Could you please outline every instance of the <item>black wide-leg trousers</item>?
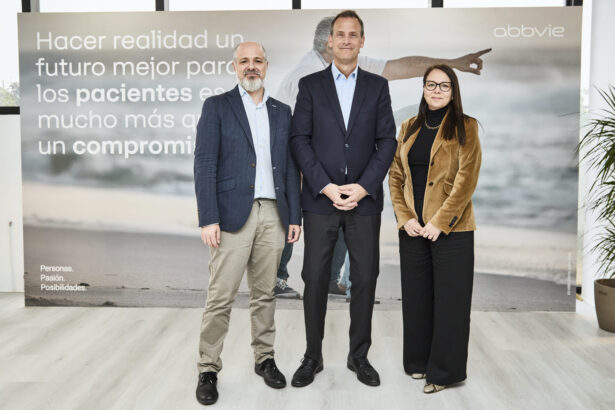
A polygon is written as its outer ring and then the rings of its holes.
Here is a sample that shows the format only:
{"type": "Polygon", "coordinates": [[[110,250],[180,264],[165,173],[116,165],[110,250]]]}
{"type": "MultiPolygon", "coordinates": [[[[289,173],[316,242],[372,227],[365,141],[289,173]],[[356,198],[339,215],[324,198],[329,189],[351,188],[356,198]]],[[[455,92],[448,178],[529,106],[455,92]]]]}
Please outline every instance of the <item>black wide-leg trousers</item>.
{"type": "Polygon", "coordinates": [[[410,237],[404,230],[400,230],[399,236],[402,294],[403,336],[403,364],[406,373],[427,373],[427,383],[447,385],[465,380],[468,349],[474,265],[474,239],[473,232],[452,232],[447,235],[441,233],[435,243],[422,237],[410,237]]]}
{"type": "Polygon", "coordinates": [[[350,304],[349,352],[353,358],[366,357],[371,344],[371,324],[377,279],[379,272],[379,239],[381,220],[381,215],[360,215],[353,211],[336,211],[328,216],[303,211],[304,229],[304,258],[302,276],[305,286],[303,299],[306,335],[306,356],[317,360],[322,357],[322,343],[324,336],[324,328],[327,305],[332,257],[340,226],[344,231],[344,236],[350,259],[350,280],[352,284],[352,292],[350,304]]]}

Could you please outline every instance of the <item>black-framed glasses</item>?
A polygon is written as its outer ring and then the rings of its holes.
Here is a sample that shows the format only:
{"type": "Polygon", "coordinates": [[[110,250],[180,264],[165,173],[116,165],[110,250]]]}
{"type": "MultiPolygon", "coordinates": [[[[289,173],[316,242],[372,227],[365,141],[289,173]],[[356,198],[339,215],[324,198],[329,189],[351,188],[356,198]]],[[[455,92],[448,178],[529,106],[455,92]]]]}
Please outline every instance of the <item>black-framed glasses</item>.
{"type": "Polygon", "coordinates": [[[433,91],[437,88],[435,87],[440,87],[441,92],[447,92],[451,91],[452,87],[452,83],[450,82],[445,82],[437,83],[433,81],[426,81],[424,84],[424,88],[428,90],[429,91],[433,91]]]}

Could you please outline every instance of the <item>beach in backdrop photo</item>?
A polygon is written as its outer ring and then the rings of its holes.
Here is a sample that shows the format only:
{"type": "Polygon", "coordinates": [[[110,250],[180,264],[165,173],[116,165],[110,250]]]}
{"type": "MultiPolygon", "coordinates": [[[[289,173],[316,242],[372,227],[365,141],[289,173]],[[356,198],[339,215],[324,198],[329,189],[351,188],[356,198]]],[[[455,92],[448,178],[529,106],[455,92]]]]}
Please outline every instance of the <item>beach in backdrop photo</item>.
{"type": "MultiPolygon", "coordinates": [[[[340,10],[299,10],[291,11],[123,13],[28,13],[19,15],[19,33],[26,305],[203,307],[207,294],[209,249],[200,241],[193,177],[194,130],[205,98],[231,89],[236,83],[230,64],[233,46],[241,41],[259,41],[266,47],[269,64],[265,86],[271,95],[285,102],[289,75],[297,70],[313,48],[315,28],[321,19],[340,10]]],[[[474,309],[495,311],[514,310],[569,311],[575,310],[578,176],[576,150],[579,132],[581,33],[581,8],[424,9],[358,10],[365,23],[365,46],[360,52],[377,67],[407,56],[451,58],[491,48],[483,57],[484,65],[480,75],[457,71],[465,113],[479,119],[483,160],[474,200],[476,219],[474,309]]],[[[399,253],[395,220],[385,180],[385,204],[382,216],[380,274],[377,287],[378,309],[400,309],[399,253]]],[[[389,81],[393,109],[398,129],[402,121],[416,114],[422,91],[421,77],[389,81]]],[[[289,286],[302,291],[301,268],[304,242],[296,243],[289,267],[289,286]]],[[[247,284],[243,282],[236,302],[247,307],[247,284]]],[[[301,300],[278,301],[278,307],[301,308],[301,300]]],[[[348,308],[343,299],[331,299],[332,308],[348,308]]]]}

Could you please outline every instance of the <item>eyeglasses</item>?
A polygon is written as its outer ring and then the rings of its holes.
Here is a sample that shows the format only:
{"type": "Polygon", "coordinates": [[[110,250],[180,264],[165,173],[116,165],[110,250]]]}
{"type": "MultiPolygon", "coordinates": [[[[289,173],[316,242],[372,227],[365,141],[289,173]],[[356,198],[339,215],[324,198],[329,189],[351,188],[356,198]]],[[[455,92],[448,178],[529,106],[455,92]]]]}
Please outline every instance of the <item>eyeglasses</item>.
{"type": "Polygon", "coordinates": [[[433,81],[426,81],[424,84],[424,88],[429,91],[433,91],[437,88],[435,87],[440,87],[441,92],[449,92],[452,88],[452,83],[450,82],[445,82],[437,83],[433,81]]]}

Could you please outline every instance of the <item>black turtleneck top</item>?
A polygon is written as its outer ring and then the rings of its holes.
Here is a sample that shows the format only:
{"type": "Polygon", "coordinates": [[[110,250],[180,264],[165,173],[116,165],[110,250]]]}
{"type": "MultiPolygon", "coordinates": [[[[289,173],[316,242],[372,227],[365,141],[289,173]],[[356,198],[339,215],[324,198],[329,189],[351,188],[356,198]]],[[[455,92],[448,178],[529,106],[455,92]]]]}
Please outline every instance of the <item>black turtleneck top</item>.
{"type": "MultiPolygon", "coordinates": [[[[427,180],[430,158],[431,149],[437,133],[439,129],[430,129],[422,124],[417,137],[408,154],[408,161],[411,173],[411,177],[413,186],[413,193],[415,201],[423,201],[427,180]]],[[[426,107],[426,122],[431,127],[438,127],[441,123],[448,109],[448,105],[440,109],[433,111],[426,107]]]]}

